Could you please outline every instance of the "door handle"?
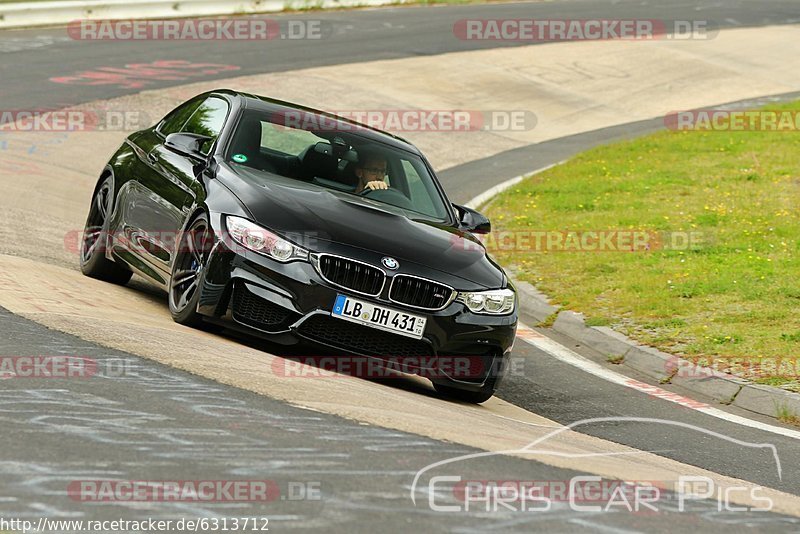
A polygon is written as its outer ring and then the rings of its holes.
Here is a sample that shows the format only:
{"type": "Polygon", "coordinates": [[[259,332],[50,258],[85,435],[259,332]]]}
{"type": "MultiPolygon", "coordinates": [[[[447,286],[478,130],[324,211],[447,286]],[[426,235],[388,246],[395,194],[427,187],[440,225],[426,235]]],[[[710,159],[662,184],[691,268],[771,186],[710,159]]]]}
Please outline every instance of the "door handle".
{"type": "Polygon", "coordinates": [[[148,161],[154,164],[158,162],[158,156],[153,152],[151,152],[147,154],[147,157],[148,161]]]}

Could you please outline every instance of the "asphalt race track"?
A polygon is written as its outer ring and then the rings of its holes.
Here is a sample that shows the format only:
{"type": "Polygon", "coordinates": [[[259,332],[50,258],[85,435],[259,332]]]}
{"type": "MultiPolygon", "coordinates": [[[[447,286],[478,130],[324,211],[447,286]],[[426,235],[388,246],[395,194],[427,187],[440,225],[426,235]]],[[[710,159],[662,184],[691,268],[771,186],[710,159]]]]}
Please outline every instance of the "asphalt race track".
{"type": "MultiPolygon", "coordinates": [[[[0,402],[0,518],[116,519],[228,517],[268,518],[272,531],[319,528],[337,531],[555,531],[665,532],[710,530],[800,532],[800,498],[800,467],[800,448],[793,428],[737,408],[719,406],[712,401],[626,371],[628,377],[707,403],[757,423],[750,426],[700,413],[682,404],[625,388],[559,360],[532,343],[518,340],[513,351],[522,371],[509,376],[496,396],[506,403],[476,407],[440,400],[422,381],[341,379],[366,402],[383,397],[402,400],[416,396],[423,407],[436,406],[436,411],[417,413],[401,430],[385,412],[366,420],[368,405],[329,409],[299,382],[292,398],[215,377],[198,361],[196,370],[115,348],[52,328],[0,308],[0,355],[78,354],[96,359],[102,371],[90,380],[1,380],[0,402]],[[686,466],[786,494],[783,511],[734,511],[713,499],[697,499],[680,511],[676,494],[665,490],[656,513],[577,511],[557,500],[550,509],[524,512],[507,510],[432,511],[427,499],[458,505],[454,484],[442,482],[439,495],[418,487],[416,504],[410,498],[416,473],[446,459],[503,447],[480,447],[481,429],[463,428],[464,441],[436,432],[445,414],[512,420],[540,431],[593,418],[617,418],[576,427],[598,455],[608,442],[666,460],[673,469],[686,466]],[[67,496],[67,488],[78,480],[272,480],[281,495],[268,503],[88,502],[67,496]],[[771,452],[743,444],[772,444],[780,465],[771,452]],[[538,416],[537,423],[516,420],[526,412],[538,416]]],[[[800,6],[794,1],[558,1],[546,2],[321,12],[275,16],[276,20],[312,18],[321,21],[326,41],[221,42],[82,42],[69,39],[61,27],[0,32],[0,109],[58,108],[216,79],[342,64],[342,76],[355,76],[358,62],[419,57],[521,44],[492,41],[469,42],[451,38],[453,21],[466,18],[646,18],[674,20],[703,16],[722,30],[800,23],[800,6]],[[238,66],[237,70],[197,74],[185,78],[136,80],[106,77],[98,84],[52,82],[92,70],[108,72],[157,59],[238,66]]],[[[454,201],[463,202],[510,178],[555,163],[592,146],[657,130],[664,121],[653,119],[599,129],[525,146],[444,169],[439,176],[454,201]]],[[[497,454],[464,462],[455,473],[465,480],[518,480],[561,481],[594,473],[587,462],[497,454]]],[[[588,359],[615,370],[600,353],[545,329],[535,329],[588,359]]],[[[165,305],[163,295],[139,279],[132,284],[144,308],[165,305]]],[[[273,354],[291,356],[295,353],[225,333],[222,347],[232,347],[231,342],[273,354]]],[[[16,290],[0,275],[0,294],[16,290]]],[[[65,266],[44,257],[33,260],[61,269],[65,266]]],[[[642,471],[618,472],[618,478],[629,479],[642,471]]],[[[502,431],[493,429],[485,439],[500,440],[502,431]]],[[[777,99],[796,98],[800,93],[785,93],[777,99]]],[[[53,305],[65,297],[53,292],[53,305]]],[[[2,240],[13,234],[0,229],[2,240]]],[[[173,352],[185,348],[176,341],[173,352]]]]}
{"type": "MultiPolygon", "coordinates": [[[[366,61],[430,55],[500,46],[519,46],[498,41],[464,41],[452,38],[453,21],[466,18],[588,18],[601,16],[610,19],[616,18],[689,19],[700,14],[719,28],[762,26],[800,21],[796,4],[790,0],[769,0],[756,4],[744,1],[683,1],[649,2],[593,0],[535,3],[517,3],[450,7],[381,9],[308,14],[291,17],[321,20],[324,40],[314,41],[274,40],[266,51],[262,43],[249,41],[211,42],[170,42],[169,59],[226,64],[235,58],[235,64],[241,67],[237,74],[277,72],[317,66],[357,63],[366,61]]],[[[9,31],[3,40],[3,51],[21,48],[12,54],[4,54],[2,98],[7,107],[24,109],[43,105],[69,105],[131,93],[133,88],[101,86],[72,86],[55,89],[43,82],[51,77],[102,67],[149,61],[164,53],[164,44],[156,41],[114,42],[81,42],[70,39],[62,29],[9,31]]],[[[175,85],[175,81],[153,80],[147,88],[175,85]]],[[[219,73],[218,78],[227,77],[229,73],[219,73]]]]}
{"type": "MultiPolygon", "coordinates": [[[[72,380],[53,380],[44,388],[31,389],[20,381],[2,390],[3,456],[0,473],[3,494],[15,496],[2,502],[3,517],[32,519],[47,515],[70,519],[88,517],[99,520],[190,517],[267,517],[273,530],[318,528],[373,533],[376,524],[397,532],[422,523],[426,531],[445,532],[454,530],[466,532],[535,528],[562,532],[574,529],[655,530],[666,520],[671,528],[718,528],[719,521],[743,531],[754,524],[766,531],[782,532],[797,526],[797,517],[761,512],[719,512],[719,503],[712,499],[693,501],[681,512],[675,495],[663,494],[657,517],[626,513],[574,513],[562,502],[545,512],[499,510],[487,517],[486,512],[437,513],[409,499],[410,482],[419,468],[450,458],[479,452],[466,447],[304,410],[261,396],[227,387],[126,354],[102,349],[74,337],[48,331],[39,325],[2,313],[0,320],[4,331],[14,334],[14,352],[51,353],[55,350],[76,352],[96,359],[109,373],[101,382],[87,380],[75,386],[72,380]],[[74,480],[184,480],[189,472],[201,480],[240,479],[274,481],[281,490],[281,499],[264,503],[85,503],[64,501],[63,488],[74,480]],[[316,490],[312,498],[292,497],[291,486],[316,490]],[[124,376],[114,377],[115,369],[126,369],[124,376]],[[20,448],[21,439],[31,444],[20,448]]],[[[560,481],[587,474],[502,455],[466,463],[457,473],[468,480],[514,480],[521,471],[534,474],[535,480],[560,481]]],[[[453,484],[440,483],[439,505],[455,505],[453,484]]],[[[775,471],[768,453],[749,454],[765,472],[775,471]]]]}

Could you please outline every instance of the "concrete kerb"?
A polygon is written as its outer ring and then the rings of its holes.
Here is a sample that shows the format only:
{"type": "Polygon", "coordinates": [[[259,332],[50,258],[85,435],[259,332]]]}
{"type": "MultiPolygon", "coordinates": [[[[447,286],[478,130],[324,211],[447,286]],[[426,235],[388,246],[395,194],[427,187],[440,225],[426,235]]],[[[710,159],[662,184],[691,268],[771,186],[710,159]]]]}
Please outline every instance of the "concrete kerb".
{"type": "MultiPolygon", "coordinates": [[[[567,310],[561,310],[552,326],[554,330],[605,355],[623,356],[622,364],[660,382],[667,382],[711,398],[720,404],[731,405],[762,415],[773,417],[783,416],[787,417],[800,416],[800,395],[777,388],[756,384],[735,376],[715,371],[710,368],[697,366],[693,363],[649,346],[641,345],[626,336],[607,327],[591,327],[586,325],[583,315],[567,310]]],[[[519,293],[521,309],[535,317],[541,308],[541,303],[530,298],[528,290],[519,293]]],[[[517,287],[527,283],[514,280],[517,287]]]]}

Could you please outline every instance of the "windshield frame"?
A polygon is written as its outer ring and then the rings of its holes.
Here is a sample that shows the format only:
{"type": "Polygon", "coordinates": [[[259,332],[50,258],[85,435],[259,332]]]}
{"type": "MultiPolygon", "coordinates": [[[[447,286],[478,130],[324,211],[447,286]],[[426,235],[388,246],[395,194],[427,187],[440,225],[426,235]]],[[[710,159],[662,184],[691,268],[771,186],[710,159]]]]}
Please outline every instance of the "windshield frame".
{"type": "MultiPolygon", "coordinates": [[[[348,126],[346,130],[348,136],[353,136],[363,141],[365,145],[376,145],[382,150],[390,154],[396,152],[398,157],[404,155],[410,160],[418,159],[428,174],[436,194],[443,207],[444,217],[408,209],[357,194],[342,191],[353,197],[365,199],[374,205],[387,206],[391,212],[400,211],[410,220],[421,220],[458,228],[459,222],[455,209],[427,158],[415,147],[403,140],[399,140],[414,150],[410,150],[396,143],[388,143],[381,138],[382,136],[395,137],[390,134],[378,131],[370,136],[372,129],[368,126],[320,111],[282,106],[248,106],[246,99],[235,114],[229,113],[230,128],[224,128],[224,143],[218,143],[214,155],[232,169],[238,164],[231,160],[234,139],[242,122],[249,113],[261,119],[273,113],[284,113],[290,111],[307,113],[334,120],[348,126]],[[365,135],[359,130],[363,128],[365,135]]],[[[302,180],[266,170],[253,169],[265,175],[280,176],[287,179],[302,180]]],[[[329,141],[328,137],[322,136],[316,131],[310,128],[292,128],[310,132],[322,140],[329,141]]],[[[317,184],[310,183],[313,186],[328,191],[333,189],[317,184]]],[[[267,120],[273,124],[277,123],[267,120]]]]}

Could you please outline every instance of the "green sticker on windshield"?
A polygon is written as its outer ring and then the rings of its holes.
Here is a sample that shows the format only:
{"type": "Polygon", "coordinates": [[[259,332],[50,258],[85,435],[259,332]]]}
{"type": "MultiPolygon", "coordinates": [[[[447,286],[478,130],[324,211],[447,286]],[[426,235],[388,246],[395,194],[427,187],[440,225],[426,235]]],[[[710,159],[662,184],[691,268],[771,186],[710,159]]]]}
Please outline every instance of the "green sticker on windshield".
{"type": "Polygon", "coordinates": [[[234,161],[238,163],[245,163],[248,159],[245,155],[241,154],[237,154],[232,157],[233,161],[234,161]]]}

